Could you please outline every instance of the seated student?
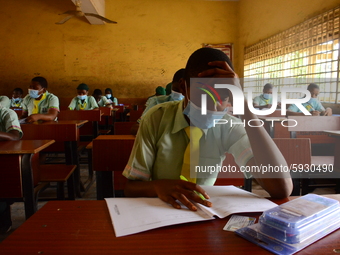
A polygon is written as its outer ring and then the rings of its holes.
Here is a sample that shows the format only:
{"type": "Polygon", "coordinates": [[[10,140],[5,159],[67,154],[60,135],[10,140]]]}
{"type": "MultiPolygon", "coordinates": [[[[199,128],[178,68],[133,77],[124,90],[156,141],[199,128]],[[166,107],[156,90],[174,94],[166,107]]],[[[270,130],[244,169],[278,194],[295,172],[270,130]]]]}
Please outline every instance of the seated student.
{"type": "Polygon", "coordinates": [[[28,90],[28,95],[23,99],[22,104],[22,114],[20,119],[25,119],[26,123],[30,123],[41,120],[44,121],[51,121],[55,120],[59,112],[59,101],[58,97],[47,91],[48,85],[47,80],[43,77],[36,77],[32,79],[31,84],[28,90]]]}
{"type": "Polygon", "coordinates": [[[6,109],[10,108],[11,101],[10,100],[7,96],[0,96],[0,105],[3,107],[8,108],[6,109]]]}
{"type": "Polygon", "coordinates": [[[108,100],[108,102],[114,105],[115,106],[119,105],[118,104],[118,100],[117,98],[113,96],[112,90],[110,88],[106,88],[105,91],[105,95],[108,100]]]}
{"type": "MultiPolygon", "coordinates": [[[[258,125],[256,128],[240,125],[219,125],[213,126],[213,121],[216,114],[216,105],[208,96],[207,103],[208,107],[207,115],[201,115],[200,103],[201,97],[201,91],[196,84],[190,85],[190,78],[199,77],[233,78],[235,85],[241,89],[229,58],[220,50],[209,48],[201,48],[191,55],[186,66],[186,78],[180,83],[180,92],[185,96],[183,100],[164,103],[153,107],[142,119],[130,157],[123,174],[128,180],[124,192],[126,197],[157,197],[170,204],[175,208],[180,208],[179,201],[191,210],[198,210],[189,200],[210,206],[210,202],[201,198],[195,191],[200,193],[208,200],[208,195],[200,185],[213,185],[218,173],[199,173],[196,183],[180,180],[184,156],[189,140],[185,129],[198,127],[202,136],[199,142],[200,157],[199,166],[220,166],[225,157],[226,152],[233,154],[236,161],[240,166],[287,166],[284,158],[279,150],[264,128],[260,126],[260,122],[253,121],[258,118],[249,110],[246,100],[244,101],[245,111],[244,118],[246,123],[252,119],[252,125],[258,125]]],[[[279,172],[270,174],[253,172],[252,175],[267,192],[273,197],[279,198],[288,197],[292,190],[292,181],[289,173],[279,172]]],[[[227,120],[239,122],[241,120],[222,112],[217,115],[227,120]]],[[[227,99],[226,89],[220,89],[220,94],[227,99]]]]}
{"type": "Polygon", "coordinates": [[[92,96],[88,96],[88,94],[89,88],[87,84],[83,83],[82,83],[78,85],[77,90],[77,96],[73,98],[69,106],[67,107],[71,110],[97,110],[100,108],[99,107],[94,97],[92,96]]]}
{"type": "Polygon", "coordinates": [[[254,98],[253,100],[253,104],[254,108],[258,108],[260,109],[267,108],[271,108],[272,104],[272,95],[273,85],[269,83],[267,83],[266,85],[265,83],[263,90],[263,94],[254,98]]]}
{"type": "MultiPolygon", "coordinates": [[[[18,119],[17,114],[13,110],[4,108],[5,107],[0,106],[0,141],[19,140],[23,135],[18,119]]],[[[0,234],[4,234],[10,230],[12,225],[10,203],[8,202],[0,202],[0,234]]]]}
{"type": "MultiPolygon", "coordinates": [[[[312,83],[308,85],[307,90],[310,92],[311,96],[310,100],[306,103],[301,104],[314,116],[331,116],[332,114],[332,109],[328,107],[328,108],[325,109],[320,102],[317,97],[319,93],[320,89],[318,85],[313,83],[312,83]]],[[[305,114],[301,112],[301,110],[294,104],[288,107],[287,111],[287,115],[300,116],[305,116],[305,114]]]]}
{"type": "Polygon", "coordinates": [[[21,104],[23,100],[23,90],[20,88],[15,88],[13,91],[12,96],[11,103],[10,107],[13,108],[22,108],[21,104]]]}
{"type": "Polygon", "coordinates": [[[135,136],[138,130],[141,119],[146,113],[149,110],[154,106],[159,104],[161,103],[173,101],[179,101],[183,99],[183,95],[179,92],[179,88],[180,80],[185,78],[185,69],[180,69],[174,74],[172,82],[172,87],[170,95],[158,96],[151,97],[147,100],[146,105],[146,107],[143,112],[141,117],[138,119],[136,124],[132,126],[130,133],[135,136]]]}
{"type": "Polygon", "coordinates": [[[99,89],[95,89],[93,92],[92,96],[94,97],[99,107],[111,107],[111,105],[108,100],[105,96],[102,96],[102,91],[99,89]]]}

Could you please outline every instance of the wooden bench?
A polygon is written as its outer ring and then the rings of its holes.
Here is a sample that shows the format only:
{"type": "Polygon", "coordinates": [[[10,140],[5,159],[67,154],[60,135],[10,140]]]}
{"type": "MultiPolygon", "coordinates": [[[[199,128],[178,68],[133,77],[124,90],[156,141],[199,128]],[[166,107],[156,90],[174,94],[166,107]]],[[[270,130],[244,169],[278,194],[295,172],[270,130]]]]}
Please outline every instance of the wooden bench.
{"type": "Polygon", "coordinates": [[[132,121],[128,122],[115,122],[114,125],[114,135],[131,135],[131,129],[133,125],[136,125],[136,122],[131,122],[132,121]]]}

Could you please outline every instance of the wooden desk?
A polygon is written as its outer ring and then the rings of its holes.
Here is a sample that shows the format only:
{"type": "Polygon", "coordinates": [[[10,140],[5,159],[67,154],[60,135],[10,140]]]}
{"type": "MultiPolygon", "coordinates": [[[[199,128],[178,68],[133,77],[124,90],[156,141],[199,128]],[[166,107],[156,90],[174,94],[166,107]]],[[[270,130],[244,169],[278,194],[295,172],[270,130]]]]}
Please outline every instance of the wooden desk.
{"type": "MultiPolygon", "coordinates": [[[[263,254],[273,254],[268,251],[236,235],[235,233],[222,230],[229,218],[175,225],[151,230],[133,235],[116,238],[107,207],[105,201],[95,201],[50,201],[18,229],[0,244],[1,254],[167,254],[171,255],[186,254],[250,254],[254,255],[263,254]]],[[[340,247],[340,231],[338,230],[297,253],[297,255],[310,254],[334,254],[333,249],[340,247]]],[[[261,213],[243,213],[243,215],[258,217],[261,213]]],[[[282,203],[288,200],[273,201],[282,203]]]]}
{"type": "MultiPolygon", "coordinates": [[[[57,142],[55,146],[51,146],[48,151],[65,151],[66,164],[71,165],[75,165],[79,166],[78,158],[77,145],[79,138],[79,128],[83,125],[89,121],[86,120],[60,120],[56,122],[54,121],[30,124],[22,124],[21,127],[24,134],[23,139],[27,140],[42,139],[53,139],[57,142]]],[[[79,197],[81,196],[80,189],[81,182],[80,181],[80,170],[78,166],[75,172],[75,181],[76,193],[79,197]]]]}
{"type": "Polygon", "coordinates": [[[35,200],[33,177],[31,165],[31,155],[39,152],[55,142],[54,140],[21,140],[17,141],[0,141],[0,157],[1,167],[0,171],[2,176],[9,176],[9,178],[5,181],[12,186],[0,185],[0,193],[2,198],[24,198],[25,214],[27,219],[35,213],[37,209],[36,198],[35,200]],[[9,193],[10,189],[13,189],[14,193],[9,193]],[[10,174],[6,171],[11,171],[11,174],[10,174]]]}
{"type": "Polygon", "coordinates": [[[101,116],[104,114],[99,110],[64,110],[66,111],[61,111],[58,115],[58,120],[87,120],[87,122],[92,122],[92,126],[88,127],[90,128],[89,130],[83,129],[82,130],[80,134],[81,135],[87,135],[89,134],[85,131],[89,131],[91,136],[94,138],[98,136],[98,123],[101,119],[101,116]]]}
{"type": "Polygon", "coordinates": [[[93,170],[96,171],[97,199],[102,199],[105,197],[114,197],[114,190],[122,190],[126,180],[121,174],[125,167],[128,161],[134,142],[136,136],[130,135],[102,135],[93,140],[92,156],[93,162],[93,170]],[[114,175],[114,186],[112,179],[114,175]],[[113,171],[115,172],[113,176],[113,171]]]}

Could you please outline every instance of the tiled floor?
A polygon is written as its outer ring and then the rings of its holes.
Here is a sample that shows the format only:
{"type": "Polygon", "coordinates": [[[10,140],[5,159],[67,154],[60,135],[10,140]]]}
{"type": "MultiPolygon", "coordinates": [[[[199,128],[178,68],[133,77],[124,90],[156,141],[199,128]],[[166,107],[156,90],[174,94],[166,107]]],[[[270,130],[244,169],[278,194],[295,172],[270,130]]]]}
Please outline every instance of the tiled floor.
{"type": "MultiPolygon", "coordinates": [[[[0,242],[16,230],[20,225],[24,223],[25,219],[24,208],[23,202],[17,202],[12,205],[11,204],[12,221],[13,223],[12,228],[8,233],[1,235],[0,233],[0,242]]],[[[94,182],[88,191],[84,195],[82,198],[77,198],[77,200],[96,200],[96,183],[94,182]]],[[[259,195],[264,197],[268,197],[270,195],[262,189],[260,185],[253,181],[252,192],[259,195]]],[[[315,189],[312,193],[321,194],[331,194],[335,193],[334,189],[330,188],[324,189],[315,189]]],[[[42,193],[40,197],[50,197],[55,196],[55,188],[49,188],[42,193]]],[[[87,175],[87,170],[86,165],[82,165],[82,175],[85,179],[87,175]]],[[[39,209],[48,202],[39,202],[38,207],[39,209]]]]}

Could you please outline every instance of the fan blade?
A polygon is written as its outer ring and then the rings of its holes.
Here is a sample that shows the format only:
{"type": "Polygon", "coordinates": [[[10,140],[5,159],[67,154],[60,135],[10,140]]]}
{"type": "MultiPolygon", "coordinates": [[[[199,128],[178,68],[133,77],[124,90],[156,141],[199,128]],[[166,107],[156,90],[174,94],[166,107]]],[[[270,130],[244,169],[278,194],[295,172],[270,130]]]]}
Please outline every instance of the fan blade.
{"type": "Polygon", "coordinates": [[[110,20],[104,17],[97,14],[91,13],[85,13],[84,12],[85,16],[90,16],[95,17],[104,21],[108,23],[112,23],[117,24],[117,22],[110,20]]]}
{"type": "Polygon", "coordinates": [[[54,24],[63,24],[73,17],[75,16],[73,15],[69,15],[71,16],[68,16],[62,20],[54,24]]]}

